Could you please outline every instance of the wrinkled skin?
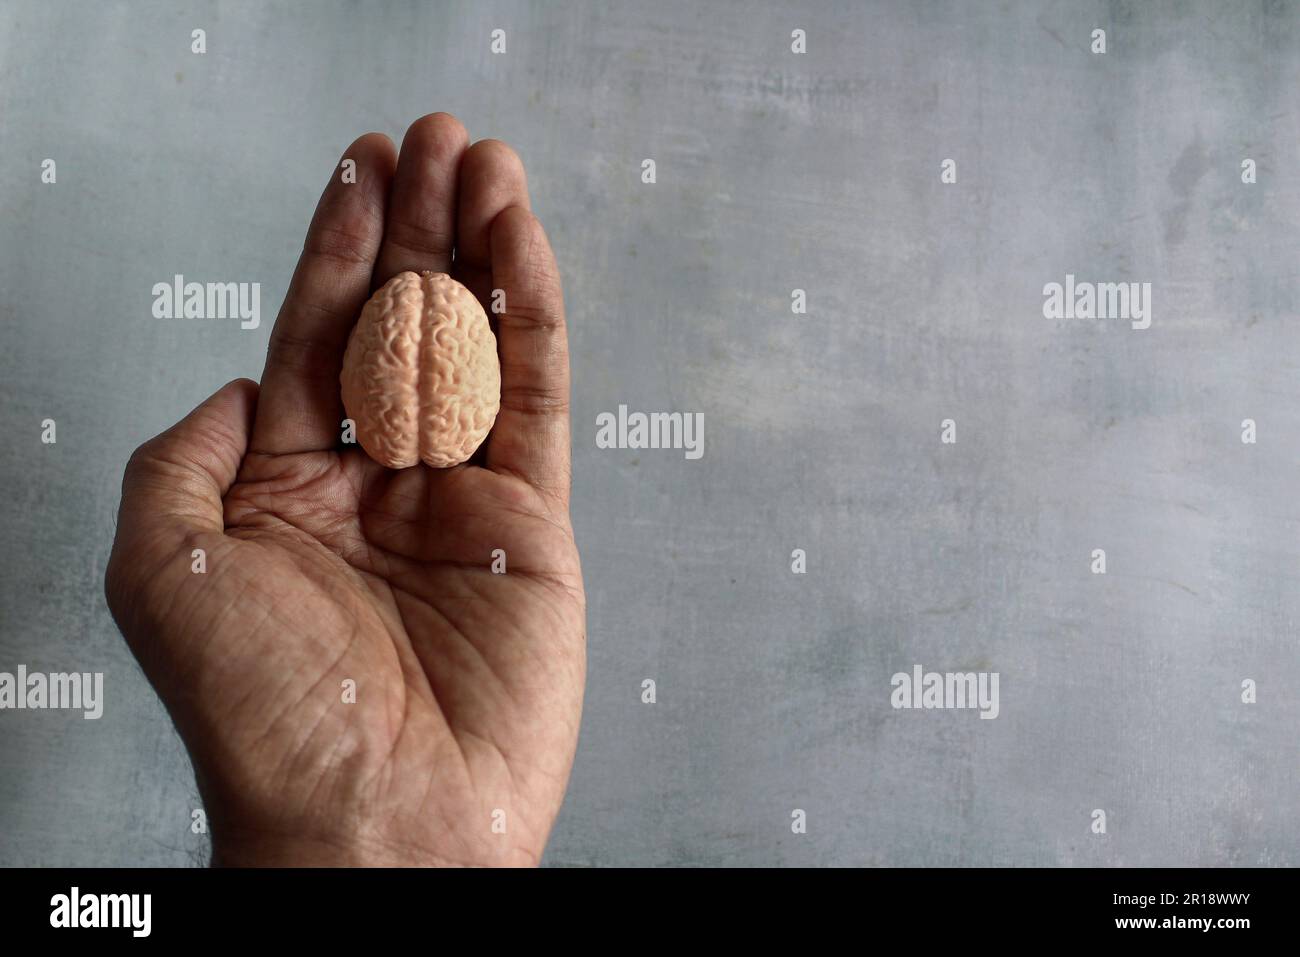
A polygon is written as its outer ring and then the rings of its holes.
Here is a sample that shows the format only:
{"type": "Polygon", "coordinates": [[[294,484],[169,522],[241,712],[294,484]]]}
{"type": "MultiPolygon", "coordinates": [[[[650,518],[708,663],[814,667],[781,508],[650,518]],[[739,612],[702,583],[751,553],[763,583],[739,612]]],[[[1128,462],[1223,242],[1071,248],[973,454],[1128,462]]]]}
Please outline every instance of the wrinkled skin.
{"type": "Polygon", "coordinates": [[[207,813],[216,863],[259,865],[524,865],[539,861],[565,789],[577,740],[585,666],[585,604],[580,566],[569,517],[568,361],[559,275],[546,235],[530,211],[524,168],[509,146],[489,139],[473,144],[454,117],[435,113],[412,124],[397,159],[392,142],[377,133],[359,138],[343,156],[356,160],[356,183],[345,184],[336,168],[310,226],[303,254],[271,337],[262,383],[236,379],[171,429],[141,446],[129,462],[105,590],[113,615],[189,748],[207,813]],[[340,440],[339,372],[348,333],[371,290],[404,269],[450,272],[488,306],[494,288],[505,289],[507,311],[497,318],[503,404],[494,429],[474,461],[451,469],[386,470],[340,440]],[[491,570],[497,548],[505,552],[506,574],[491,570]],[[203,549],[206,572],[194,573],[194,549],[203,549]]]}

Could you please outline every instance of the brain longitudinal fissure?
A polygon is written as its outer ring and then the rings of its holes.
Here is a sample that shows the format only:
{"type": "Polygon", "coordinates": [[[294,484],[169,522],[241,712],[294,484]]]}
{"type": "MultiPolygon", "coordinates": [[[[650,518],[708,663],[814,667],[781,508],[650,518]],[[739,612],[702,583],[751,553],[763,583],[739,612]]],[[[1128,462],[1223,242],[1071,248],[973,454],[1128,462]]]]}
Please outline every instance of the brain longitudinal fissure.
{"type": "Polygon", "coordinates": [[[356,425],[356,439],[373,459],[390,468],[406,468],[421,461],[438,468],[457,465],[471,457],[493,426],[500,404],[500,371],[495,338],[481,305],[469,290],[446,274],[403,272],[392,278],[368,300],[347,345],[341,378],[344,409],[356,425]]]}

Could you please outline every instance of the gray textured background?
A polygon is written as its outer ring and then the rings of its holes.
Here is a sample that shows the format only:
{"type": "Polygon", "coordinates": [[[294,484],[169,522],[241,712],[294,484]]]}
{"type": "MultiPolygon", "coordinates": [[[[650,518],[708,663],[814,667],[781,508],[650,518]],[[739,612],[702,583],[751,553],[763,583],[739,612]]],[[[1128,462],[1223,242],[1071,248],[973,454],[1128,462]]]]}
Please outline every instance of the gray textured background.
{"type": "Polygon", "coordinates": [[[1300,9],[1284,3],[699,4],[690,2],[406,4],[15,3],[0,5],[0,481],[0,669],[106,671],[106,717],[93,723],[63,712],[0,712],[0,864],[190,864],[203,856],[188,815],[198,799],[182,746],[107,615],[101,588],[122,467],[130,451],[234,376],[259,375],[267,338],[318,194],[344,146],[370,128],[398,138],[412,119],[439,108],[519,149],[565,276],[575,380],[575,518],[590,595],[590,682],[577,766],[547,857],[552,864],[847,864],[1278,865],[1299,863],[1300,384],[1297,267],[1300,9]],[[913,666],[1001,673],[1001,716],[891,710],[888,677],[913,666]],[[262,282],[263,326],[153,320],[151,286],[179,272],[195,280],[262,282]],[[1154,326],[1042,318],[1042,286],[1070,272],[1082,279],[1153,282],[1154,326]],[[705,413],[705,456],[595,449],[595,416],[618,407],[705,413]],[[1092,27],[1108,30],[1108,54],[1087,52],[1092,27]],[[489,56],[488,33],[507,29],[508,54],[489,56]],[[42,418],[58,420],[58,445],[39,444],[42,418]],[[1091,809],[1107,809],[1109,834],[1089,833],[1091,809]],[[809,315],[790,315],[794,287],[808,290],[809,315]],[[809,574],[790,574],[794,547],[809,550],[809,574]],[[809,53],[789,53],[792,28],[808,30],[809,53]],[[658,680],[659,704],[639,703],[643,678],[658,680]],[[1107,549],[1109,574],[1089,574],[1094,547],[1107,549]],[[192,28],[208,30],[207,55],[189,53],[192,28]],[[58,185],[38,181],[43,158],[58,160],[58,185]],[[958,420],[958,444],[939,444],[944,417],[958,420]],[[789,832],[794,807],[809,812],[808,835],[789,832]],[[658,161],[658,184],[640,184],[642,158],[658,161]],[[939,183],[943,158],[958,161],[958,184],[939,183]],[[1259,183],[1240,183],[1242,158],[1258,161],[1259,183]],[[1259,681],[1258,704],[1238,700],[1245,677],[1259,681]],[[1245,417],[1259,422],[1258,445],[1239,441],[1245,417]]]}

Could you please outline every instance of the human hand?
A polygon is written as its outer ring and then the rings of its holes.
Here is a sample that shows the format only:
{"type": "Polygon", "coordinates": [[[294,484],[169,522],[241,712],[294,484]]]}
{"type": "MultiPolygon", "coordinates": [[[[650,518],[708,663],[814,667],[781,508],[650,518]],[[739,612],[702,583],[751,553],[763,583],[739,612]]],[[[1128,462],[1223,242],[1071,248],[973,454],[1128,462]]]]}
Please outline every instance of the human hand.
{"type": "Polygon", "coordinates": [[[539,860],[567,783],[578,733],[585,669],[585,597],[569,515],[568,361],[560,278],[547,238],[530,211],[524,168],[509,146],[489,139],[472,145],[458,120],[434,113],[411,125],[398,158],[386,136],[364,135],[344,155],[356,161],[356,183],[344,184],[337,168],[319,204],[271,339],[261,387],[246,379],[229,383],[171,429],[141,446],[128,464],[106,588],[110,610],[189,748],[211,828],[214,862],[237,864],[533,864],[539,860]],[[341,446],[340,368],[348,334],[371,291],[402,270],[449,272],[488,306],[494,288],[505,290],[506,312],[495,317],[502,374],[502,405],[493,431],[473,462],[450,469],[386,470],[355,446],[341,446]],[[506,574],[490,570],[495,549],[505,551],[506,574]],[[205,551],[206,573],[193,573],[193,549],[205,551]],[[347,680],[355,681],[355,704],[343,701],[347,680]]]}

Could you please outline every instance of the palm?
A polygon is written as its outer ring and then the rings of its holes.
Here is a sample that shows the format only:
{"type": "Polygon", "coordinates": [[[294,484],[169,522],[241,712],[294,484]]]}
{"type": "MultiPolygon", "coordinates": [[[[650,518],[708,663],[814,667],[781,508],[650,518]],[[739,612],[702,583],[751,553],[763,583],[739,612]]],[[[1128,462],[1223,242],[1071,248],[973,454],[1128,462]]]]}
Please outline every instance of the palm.
{"type": "MultiPolygon", "coordinates": [[[[567,701],[582,685],[573,654],[532,654],[582,636],[583,603],[577,555],[567,528],[548,515],[546,501],[518,480],[472,466],[444,472],[416,469],[395,473],[379,467],[358,451],[248,457],[224,504],[230,553],[212,556],[212,579],[196,590],[204,602],[228,608],[227,592],[237,591],[236,621],[221,618],[219,633],[187,636],[187,647],[204,646],[209,663],[193,662],[218,688],[242,688],[241,697],[201,696],[213,706],[196,732],[206,737],[221,729],[223,776],[233,787],[213,803],[239,802],[239,817],[271,831],[308,813],[323,798],[340,805],[329,813],[375,822],[374,832],[357,836],[378,843],[397,835],[439,860],[478,860],[538,845],[536,813],[514,814],[515,808],[558,807],[567,762],[546,761],[576,729],[566,725],[567,701]],[[506,574],[495,574],[486,565],[497,548],[504,557],[506,574]],[[491,830],[497,810],[504,812],[505,834],[491,830]],[[241,706],[248,698],[270,703],[255,711],[241,706]],[[356,694],[343,694],[350,679],[356,694]]],[[[187,621],[211,623],[214,617],[185,610],[187,621]]]]}
{"type": "MultiPolygon", "coordinates": [[[[327,191],[275,332],[262,387],[243,448],[230,449],[226,421],[213,429],[196,409],[185,453],[145,447],[138,471],[169,473],[149,481],[181,487],[192,480],[191,461],[206,462],[213,516],[171,548],[205,550],[205,574],[173,563],[147,584],[135,580],[118,553],[158,552],[157,534],[133,533],[127,493],[108,586],[119,620],[189,744],[223,858],[258,859],[247,847],[277,847],[261,860],[488,863],[537,861],[562,797],[576,738],[583,682],[584,597],[567,507],[567,370],[541,369],[531,334],[559,331],[558,282],[534,275],[538,241],[529,217],[474,210],[474,197],[460,197],[462,280],[483,299],[498,286],[517,304],[499,319],[503,377],[502,412],[480,462],[443,470],[382,468],[355,447],[337,451],[337,365],[348,326],[366,292],[399,268],[450,268],[450,262],[409,263],[409,225],[382,223],[372,276],[363,255],[339,255],[338,236],[357,236],[377,205],[362,195],[327,191]],[[348,296],[323,305],[316,270],[336,273],[352,259],[360,273],[348,296]],[[327,313],[338,318],[309,334],[301,327],[327,313]],[[484,233],[495,217],[504,239],[484,233]]],[[[501,192],[488,156],[476,174],[483,196],[501,192]]],[[[400,168],[391,205],[411,210],[400,168]]],[[[413,146],[413,165],[428,144],[413,146]]]]}

